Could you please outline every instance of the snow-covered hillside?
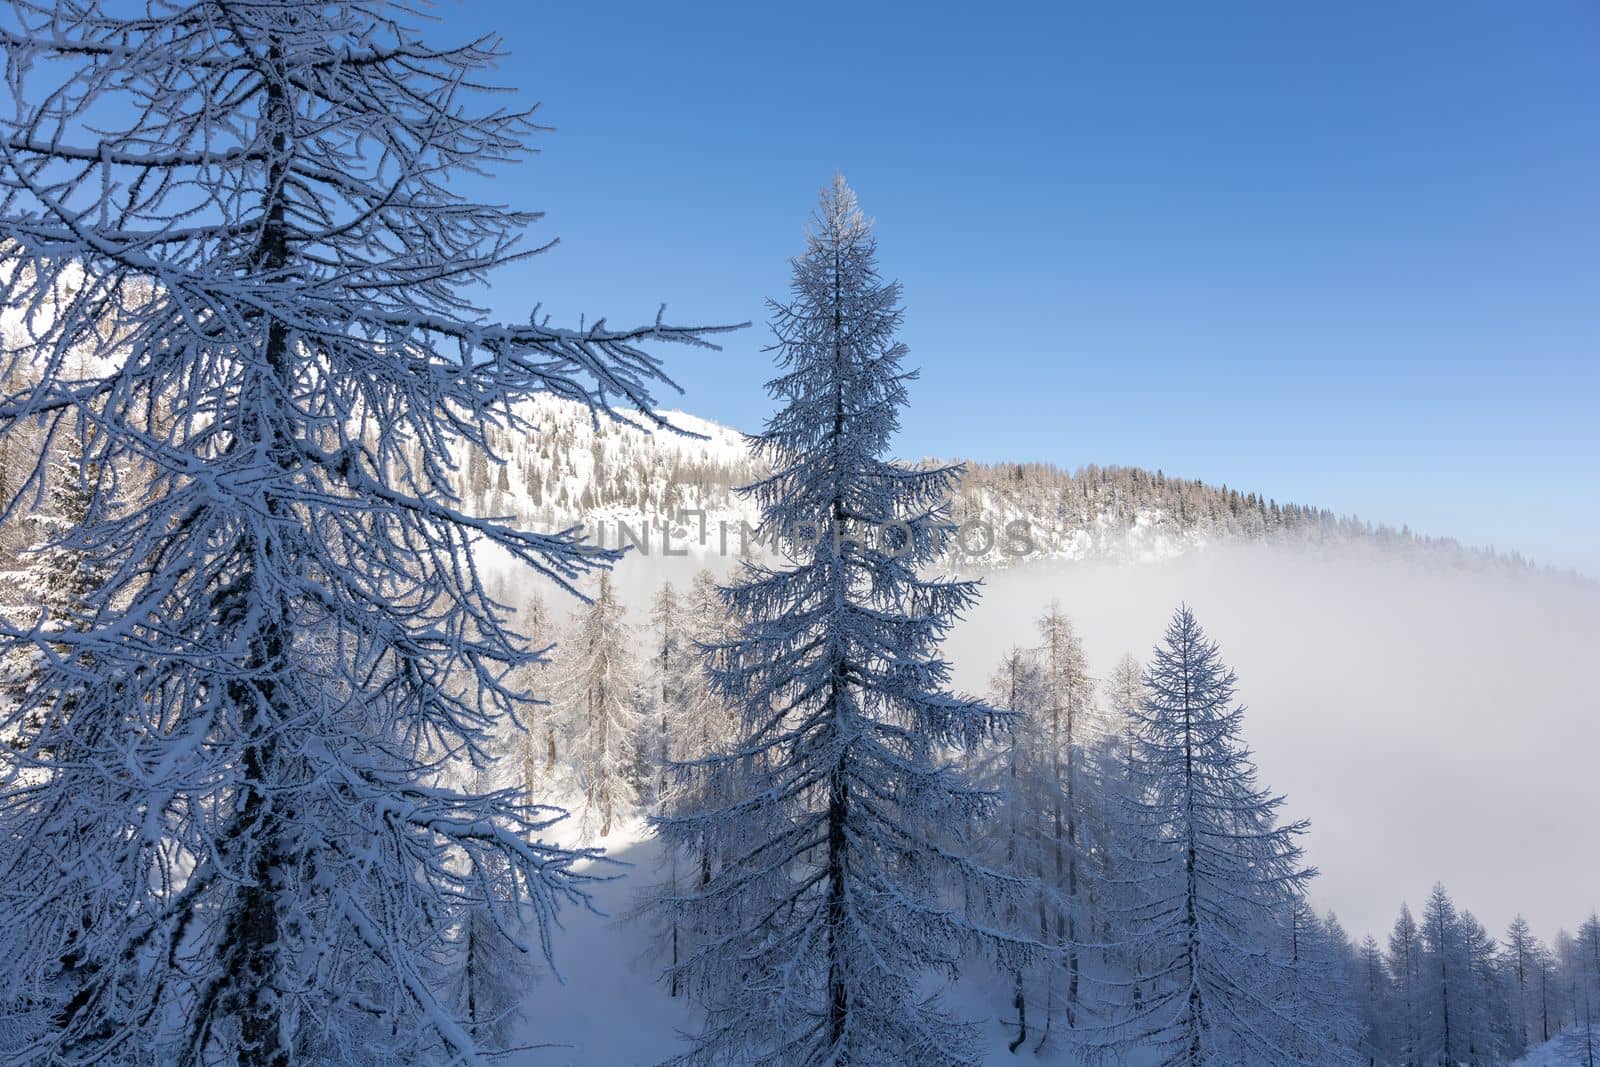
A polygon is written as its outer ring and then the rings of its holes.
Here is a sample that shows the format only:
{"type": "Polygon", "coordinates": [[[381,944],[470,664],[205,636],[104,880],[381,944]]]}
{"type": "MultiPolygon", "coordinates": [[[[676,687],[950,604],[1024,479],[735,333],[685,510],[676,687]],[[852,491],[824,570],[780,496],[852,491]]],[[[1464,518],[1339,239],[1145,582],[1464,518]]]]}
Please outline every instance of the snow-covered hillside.
{"type": "MultiPolygon", "coordinates": [[[[1091,465],[1072,472],[1043,462],[993,464],[967,463],[952,505],[952,519],[962,526],[961,544],[948,563],[955,570],[999,569],[1040,560],[1158,561],[1229,542],[1325,546],[1359,543],[1459,566],[1521,568],[1522,560],[1333,513],[1133,467],[1091,465]]],[[[697,556],[738,554],[757,518],[756,509],[734,491],[764,475],[739,431],[684,412],[663,412],[682,433],[655,431],[595,416],[572,402],[541,396],[518,408],[531,433],[518,428],[492,432],[493,461],[475,452],[458,456],[457,488],[472,507],[548,529],[582,524],[607,546],[627,542],[660,554],[667,526],[666,548],[697,556]]]]}

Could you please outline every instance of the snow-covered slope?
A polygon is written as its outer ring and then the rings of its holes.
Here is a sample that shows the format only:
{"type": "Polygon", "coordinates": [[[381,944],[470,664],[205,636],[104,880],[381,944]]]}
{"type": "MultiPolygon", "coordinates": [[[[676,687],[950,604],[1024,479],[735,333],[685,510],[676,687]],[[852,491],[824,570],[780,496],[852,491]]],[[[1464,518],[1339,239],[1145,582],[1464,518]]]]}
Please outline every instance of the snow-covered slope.
{"type": "Polygon", "coordinates": [[[1515,1062],[1511,1067],[1586,1067],[1582,1056],[1575,1056],[1570,1049],[1569,1035],[1559,1035],[1550,1041],[1532,1050],[1525,1056],[1515,1062]]]}
{"type": "MultiPolygon", "coordinates": [[[[1326,546],[1359,543],[1469,567],[1526,566],[1520,560],[1370,524],[1313,507],[1281,503],[1253,494],[1131,467],[1090,466],[1070,471],[1044,463],[968,464],[952,504],[952,518],[962,526],[961,545],[948,563],[957,570],[999,569],[1044,559],[1146,562],[1173,558],[1222,543],[1258,543],[1326,546]]],[[[667,546],[696,555],[738,554],[743,543],[741,523],[756,524],[757,510],[734,491],[765,473],[747,450],[741,432],[684,412],[664,413],[685,434],[647,430],[594,416],[575,403],[542,396],[525,404],[518,413],[537,432],[497,431],[490,435],[496,460],[465,452],[459,457],[458,488],[471,507],[548,529],[583,524],[605,544],[650,542],[652,550],[662,552],[663,525],[670,529],[667,546]]]]}
{"type": "MultiPolygon", "coordinates": [[[[663,961],[658,947],[653,947],[650,928],[636,913],[661,864],[661,846],[638,817],[629,817],[604,842],[608,855],[619,862],[589,868],[596,874],[614,874],[616,879],[599,884],[593,892],[595,911],[564,910],[555,949],[559,975],[545,975],[526,999],[521,1038],[522,1050],[500,1061],[522,1067],[627,1067],[656,1064],[687,1047],[681,1036],[698,1028],[699,1014],[686,997],[672,998],[661,980],[663,961]]],[[[1060,1048],[1007,1050],[1010,1032],[1000,1021],[1008,1009],[1005,983],[980,976],[947,989],[933,989],[953,1014],[981,1025],[987,1063],[1076,1067],[1080,1061],[1060,1048]]],[[[985,965],[974,960],[975,971],[985,965]]]]}

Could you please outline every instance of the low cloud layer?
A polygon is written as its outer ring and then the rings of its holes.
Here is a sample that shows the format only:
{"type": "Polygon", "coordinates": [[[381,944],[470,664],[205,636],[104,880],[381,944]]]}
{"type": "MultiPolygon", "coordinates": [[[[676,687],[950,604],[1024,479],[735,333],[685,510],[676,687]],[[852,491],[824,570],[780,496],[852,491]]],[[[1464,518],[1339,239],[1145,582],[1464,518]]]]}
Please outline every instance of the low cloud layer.
{"type": "Polygon", "coordinates": [[[961,686],[977,691],[1007,645],[1032,641],[1031,622],[1051,599],[1059,599],[1083,635],[1093,671],[1104,676],[1125,650],[1145,660],[1175,605],[1186,600],[1239,675],[1248,743],[1255,749],[1264,784],[1288,796],[1287,814],[1312,820],[1308,856],[1322,871],[1312,890],[1318,906],[1335,909],[1353,934],[1385,934],[1403,899],[1417,908],[1436,880],[1497,933],[1520,910],[1546,938],[1600,906],[1600,695],[1592,675],[1600,640],[1600,587],[1540,575],[1445,569],[1356,549],[1316,552],[1277,548],[1212,549],[1163,563],[1039,565],[986,576],[984,600],[953,635],[949,648],[961,686]]]}

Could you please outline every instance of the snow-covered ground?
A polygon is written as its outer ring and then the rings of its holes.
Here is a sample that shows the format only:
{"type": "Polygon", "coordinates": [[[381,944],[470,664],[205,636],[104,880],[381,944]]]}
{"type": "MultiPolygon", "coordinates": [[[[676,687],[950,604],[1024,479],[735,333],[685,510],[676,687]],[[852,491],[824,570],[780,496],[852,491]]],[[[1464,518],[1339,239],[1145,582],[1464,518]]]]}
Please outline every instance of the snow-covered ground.
{"type": "MultiPolygon", "coordinates": [[[[616,873],[617,879],[597,885],[593,894],[596,912],[565,911],[555,950],[561,976],[543,975],[527,998],[522,1043],[529,1047],[499,1061],[519,1067],[631,1067],[656,1064],[684,1046],[679,1035],[697,1027],[697,1014],[685,998],[671,998],[660,978],[663,960],[652,948],[649,925],[633,914],[656,876],[662,851],[640,818],[624,820],[603,843],[609,855],[627,866],[599,865],[591,871],[616,873]]],[[[990,1063],[1076,1066],[1079,1061],[1057,1048],[1036,1055],[1030,1046],[1013,1055],[1005,1048],[1012,1033],[1000,1022],[1008,1006],[1002,982],[965,981],[955,988],[941,991],[946,1004],[957,1016],[982,1023],[990,1063]]]]}
{"type": "Polygon", "coordinates": [[[1581,1059],[1575,1059],[1571,1053],[1562,1050],[1562,1036],[1557,1037],[1535,1049],[1513,1063],[1510,1067],[1585,1067],[1581,1059]]]}
{"type": "Polygon", "coordinates": [[[648,929],[642,920],[628,918],[658,866],[660,848],[637,817],[624,820],[603,843],[611,857],[629,866],[591,865],[591,872],[616,874],[615,880],[596,885],[594,895],[595,913],[566,909],[555,949],[560,976],[543,975],[538,989],[529,992],[524,1041],[535,1047],[503,1062],[535,1067],[657,1064],[676,1047],[677,1033],[696,1024],[687,1000],[670,998],[659,980],[661,961],[650,955],[648,929]]]}

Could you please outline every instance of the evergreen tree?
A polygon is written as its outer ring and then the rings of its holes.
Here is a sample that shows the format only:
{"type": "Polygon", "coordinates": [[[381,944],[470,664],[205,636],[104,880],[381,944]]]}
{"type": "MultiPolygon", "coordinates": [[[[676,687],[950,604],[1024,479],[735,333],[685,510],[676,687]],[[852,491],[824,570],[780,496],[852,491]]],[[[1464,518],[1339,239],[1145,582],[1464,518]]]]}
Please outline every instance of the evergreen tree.
{"type": "MultiPolygon", "coordinates": [[[[35,540],[26,555],[20,590],[37,616],[36,630],[42,635],[79,636],[93,628],[94,593],[105,580],[104,547],[85,539],[104,528],[97,520],[115,494],[101,484],[99,469],[86,463],[85,434],[68,431],[58,452],[48,459],[48,508],[28,516],[35,540]]],[[[82,693],[92,691],[95,660],[68,640],[23,646],[11,656],[2,691],[9,703],[30,705],[30,713],[15,723],[5,740],[28,764],[51,766],[52,784],[63,788],[74,777],[68,725],[82,693]],[[36,687],[55,684],[49,700],[37,700],[36,687]],[[76,675],[76,685],[53,673],[58,666],[76,675]]],[[[93,884],[77,880],[62,887],[57,956],[48,967],[0,994],[0,1036],[10,1036],[14,1045],[23,1047],[32,1036],[62,1025],[94,974],[87,948],[95,924],[107,919],[97,911],[93,884]],[[75,896],[81,904],[75,916],[66,903],[75,896]]],[[[62,852],[70,855],[94,843],[96,820],[86,810],[75,824],[60,826],[62,852]]]]}
{"type": "MultiPolygon", "coordinates": [[[[988,850],[992,864],[1022,880],[1036,881],[1037,920],[1013,903],[1003,917],[1007,928],[1020,933],[1037,922],[1048,939],[1048,918],[1059,907],[1044,879],[1046,828],[1051,796],[1057,792],[1054,782],[1046,777],[1045,770],[1049,765],[1039,712],[1045,703],[1042,673],[1037,657],[1029,650],[1014,646],[1006,654],[990,679],[988,697],[992,706],[1015,714],[1014,725],[988,774],[1001,801],[998,822],[1005,832],[990,839],[988,850]]],[[[1017,1034],[1009,1047],[1013,1053],[1028,1040],[1029,968],[1020,960],[1012,965],[1012,1002],[1016,1015],[1017,1034]]],[[[1045,967],[1054,968],[1054,956],[1045,959],[1045,967]]]]}
{"type": "MultiPolygon", "coordinates": [[[[75,431],[63,434],[60,448],[47,457],[47,507],[28,515],[31,538],[17,590],[26,601],[25,610],[37,613],[40,636],[55,632],[79,633],[93,626],[94,594],[105,580],[104,547],[88,539],[102,528],[99,520],[114,497],[107,478],[103,483],[97,465],[88,462],[85,435],[75,431]]],[[[45,678],[47,664],[54,658],[75,653],[71,643],[51,642],[44,647],[23,645],[7,666],[3,691],[14,701],[27,701],[31,690],[45,678]]],[[[9,743],[24,747],[40,735],[43,718],[60,719],[69,715],[75,699],[72,686],[64,687],[48,708],[36,707],[9,743]]],[[[71,666],[82,675],[92,674],[93,662],[80,656],[71,666]]]]}
{"type": "Polygon", "coordinates": [[[1145,700],[1141,666],[1131,654],[1124,654],[1104,684],[1106,703],[1109,713],[1107,727],[1109,735],[1115,737],[1126,746],[1121,761],[1125,777],[1131,762],[1127,755],[1132,745],[1132,728],[1137,710],[1145,700]]]}
{"type": "MultiPolygon", "coordinates": [[[[711,683],[705,660],[707,651],[734,637],[731,620],[714,576],[704,568],[695,574],[689,594],[687,610],[691,626],[691,662],[682,679],[684,714],[678,729],[673,732],[671,758],[680,773],[675,776],[675,813],[715,808],[721,801],[715,791],[721,779],[718,775],[695,773],[694,764],[731,748],[737,741],[739,715],[711,683]]],[[[702,832],[694,846],[698,875],[697,886],[702,889],[708,884],[718,857],[713,835],[702,832]]]]}
{"type": "Polygon", "coordinates": [[[927,975],[950,977],[981,931],[944,900],[945,887],[964,885],[997,904],[1013,883],[944,846],[944,831],[979,819],[993,807],[993,797],[963,783],[948,753],[982,743],[1004,722],[1004,714],[946,691],[949,670],[937,646],[958,614],[977,596],[973,583],[923,578],[917,569],[938,557],[951,537],[944,510],[955,469],[907,467],[882,459],[906,399],[905,347],[894,336],[900,324],[899,287],[880,278],[870,228],[841,178],[822,197],[804,255],[794,261],[793,300],[772,306],[781,374],[768,387],[784,404],[751,444],[774,472],[748,489],[762,508],[763,529],[780,535],[784,566],[749,565],[724,597],[742,633],[711,651],[713,685],[743,711],[739,741],[693,770],[717,779],[715,807],[666,817],[657,826],[668,841],[689,848],[706,834],[732,845],[705,889],[667,901],[708,934],[706,944],[683,967],[707,992],[705,1026],[681,1062],[814,1064],[902,1062],[935,1065],[975,1061],[970,1029],[948,1018],[917,989],[927,975]]]}
{"type": "Polygon", "coordinates": [[[1549,949],[1541,945],[1536,960],[1536,981],[1538,1001],[1539,1042],[1546,1042],[1560,1030],[1560,984],[1555,958],[1549,949]]]}
{"type": "MultiPolygon", "coordinates": [[[[656,812],[668,812],[672,807],[670,767],[681,744],[678,735],[690,725],[685,720],[700,666],[693,647],[693,624],[688,605],[669,581],[663,584],[651,603],[650,624],[651,645],[649,670],[653,711],[644,724],[649,750],[656,812]]],[[[670,996],[677,997],[682,991],[682,976],[679,969],[685,946],[685,932],[677,915],[668,913],[659,916],[666,925],[658,934],[667,952],[667,979],[670,996]]],[[[675,896],[684,889],[683,875],[688,866],[682,849],[667,847],[664,878],[655,890],[657,895],[675,896]]]]}
{"type": "Polygon", "coordinates": [[[672,758],[678,761],[692,761],[725,750],[734,740],[738,718],[727,702],[711,686],[705,660],[706,653],[736,636],[734,624],[712,571],[702,568],[693,577],[685,605],[689,639],[684,643],[685,667],[680,683],[682,690],[683,717],[674,735],[672,758]]]}
{"type": "MultiPolygon", "coordinates": [[[[533,956],[503,920],[518,896],[510,866],[493,858],[476,871],[479,892],[477,898],[461,902],[453,909],[456,920],[441,970],[444,983],[453,990],[453,1006],[477,1046],[490,1049],[508,1049],[524,1014],[528,992],[537,975],[533,956]]],[[[485,767],[473,775],[475,792],[485,796],[495,791],[494,773],[485,767]]]]}
{"type": "Polygon", "coordinates": [[[1430,1066],[1472,1062],[1476,1032],[1473,1019],[1478,1010],[1468,925],[1464,923],[1444,885],[1435,885],[1425,906],[1418,929],[1422,953],[1420,973],[1422,994],[1420,1062],[1430,1066]]]}
{"type": "Polygon", "coordinates": [[[1136,792],[1128,801],[1126,834],[1141,844],[1133,859],[1136,896],[1123,927],[1126,950],[1152,980],[1142,1006],[1092,1042],[1094,1048],[1145,1049],[1162,1064],[1304,1063],[1289,1043],[1291,1020],[1272,1000],[1294,966],[1264,952],[1278,919],[1298,897],[1312,872],[1301,864],[1297,837],[1305,831],[1304,823],[1278,825],[1275,815],[1282,800],[1257,786],[1255,768],[1240,738],[1243,710],[1233,704],[1236,681],[1186,606],[1175,614],[1144,675],[1146,697],[1135,713],[1132,769],[1136,792]]]}
{"type": "Polygon", "coordinates": [[[686,606],[671,583],[663,584],[652,601],[650,615],[651,640],[650,661],[651,696],[655,711],[647,728],[651,729],[648,752],[652,770],[654,799],[658,809],[664,804],[667,792],[667,776],[673,748],[672,734],[683,727],[694,675],[700,666],[693,652],[690,621],[686,606]]]}
{"type": "Polygon", "coordinates": [[[1560,1036],[1559,1049],[1578,1067],[1596,1067],[1600,1062],[1600,914],[1592,913],[1580,926],[1569,954],[1569,969],[1572,973],[1573,1027],[1560,1036]]]}
{"type": "Polygon", "coordinates": [[[640,722],[641,688],[633,657],[633,634],[608,573],[601,572],[594,597],[574,614],[569,638],[560,646],[562,654],[560,674],[556,681],[558,699],[572,738],[574,772],[583,797],[580,821],[584,829],[608,837],[619,811],[625,812],[638,804],[639,768],[637,749],[640,722]]]}
{"type": "MultiPolygon", "coordinates": [[[[670,691],[675,708],[674,717],[666,725],[665,775],[661,781],[660,815],[672,815],[714,807],[717,802],[709,790],[716,784],[712,776],[694,773],[694,764],[734,743],[736,718],[727,704],[709,685],[703,662],[703,650],[730,636],[726,609],[711,571],[703,568],[695,574],[688,593],[680,599],[677,610],[680,635],[662,673],[663,691],[670,691]]],[[[702,891],[709,883],[717,862],[716,846],[710,834],[702,833],[694,841],[679,839],[666,841],[666,875],[652,891],[656,899],[674,899],[691,888],[702,891]]],[[[681,965],[687,953],[703,942],[702,931],[689,928],[684,915],[676,908],[657,908],[646,902],[658,923],[657,934],[663,957],[669,962],[665,978],[669,993],[675,997],[685,992],[686,977],[681,965]]]]}
{"type": "Polygon", "coordinates": [[[1536,1004],[1537,964],[1541,947],[1526,919],[1518,913],[1509,924],[1502,951],[1502,965],[1509,979],[1514,1017],[1516,1040],[1510,1051],[1512,1055],[1519,1055],[1527,1048],[1536,1024],[1536,1004]]]}
{"type": "Polygon", "coordinates": [[[1467,1014],[1467,1049],[1470,1063],[1500,1063],[1512,1058],[1516,1028],[1511,990],[1499,965],[1498,944],[1480,921],[1469,911],[1464,910],[1460,916],[1467,966],[1468,991],[1467,1014]]]}
{"type": "Polygon", "coordinates": [[[518,729],[513,746],[519,757],[522,787],[530,803],[534,802],[543,789],[555,784],[558,756],[558,712],[548,694],[550,678],[550,653],[554,647],[553,626],[549,610],[543,599],[535,593],[527,596],[517,614],[518,626],[539,658],[522,668],[517,679],[517,687],[525,696],[518,704],[518,729]]]}
{"type": "Polygon", "coordinates": [[[1557,1042],[1558,1051],[1575,1067],[1597,1067],[1600,1063],[1600,1021],[1596,1017],[1595,997],[1586,989],[1581,991],[1576,1013],[1576,1024],[1569,1030],[1561,1034],[1557,1042]]]}
{"type": "MultiPolygon", "coordinates": [[[[1096,836],[1090,826],[1095,790],[1088,754],[1091,742],[1103,734],[1082,642],[1057,602],[1036,622],[1041,643],[1038,650],[1042,706],[1039,710],[1041,739],[1047,763],[1048,804],[1049,865],[1039,873],[1051,888],[1054,906],[1041,912],[1040,942],[1054,945],[1060,952],[1066,973],[1062,998],[1069,1028],[1076,1024],[1080,990],[1080,928],[1085,926],[1088,913],[1088,884],[1094,873],[1088,860],[1089,842],[1096,836]]],[[[1045,1006],[1045,1042],[1053,1022],[1053,987],[1047,987],[1045,1006]]]]}
{"type": "Polygon", "coordinates": [[[1360,1063],[1358,1030],[1344,952],[1343,933],[1334,919],[1324,922],[1301,896],[1290,900],[1274,945],[1269,949],[1268,960],[1276,965],[1281,980],[1273,1003],[1288,1025],[1281,1043],[1290,1063],[1337,1065],[1360,1063]]]}
{"type": "Polygon", "coordinates": [[[1600,913],[1592,912],[1578,928],[1574,941],[1573,960],[1578,981],[1583,986],[1589,989],[1593,999],[1600,1002],[1600,913]]]}
{"type": "Polygon", "coordinates": [[[1395,1042],[1401,1067],[1417,1067],[1421,1064],[1423,1003],[1422,956],[1422,942],[1416,921],[1407,904],[1403,905],[1389,937],[1387,962],[1389,973],[1394,984],[1397,1001],[1395,1042]]]}
{"type": "Polygon", "coordinates": [[[1394,986],[1379,945],[1374,937],[1367,935],[1362,941],[1355,964],[1352,985],[1356,1016],[1363,1035],[1360,1046],[1366,1063],[1371,1067],[1401,1063],[1395,1029],[1397,1015],[1392,1002],[1394,986]]]}
{"type": "MultiPolygon", "coordinates": [[[[0,730],[37,718],[42,736],[0,768],[0,889],[13,935],[0,966],[0,988],[19,988],[60,959],[86,908],[98,918],[77,944],[84,983],[50,1028],[7,1052],[24,1061],[288,1064],[475,1059],[478,1046],[432,973],[463,901],[482,900],[523,943],[544,939],[558,903],[582,899],[576,854],[541,841],[546,818],[509,791],[475,797],[437,783],[441,753],[477,760],[514,699],[501,680],[530,655],[465,560],[472,544],[488,545],[566,583],[603,559],[568,535],[539,536],[472,515],[451,493],[448,474],[462,447],[487,448],[486,429],[528,394],[547,390],[600,408],[649,408],[660,365],[640,344],[701,337],[658,324],[628,331],[493,325],[468,304],[468,289],[516,254],[516,234],[533,216],[466,200],[452,179],[517,157],[533,127],[526,114],[474,104],[483,73],[502,57],[495,40],[432,48],[407,27],[404,5],[276,0],[132,6],[14,0],[7,15],[4,52],[11,105],[0,119],[0,306],[44,311],[68,275],[82,284],[4,340],[0,434],[92,422],[83,467],[149,475],[143,508],[91,514],[77,538],[99,547],[104,576],[85,599],[82,630],[0,634],[0,655],[63,644],[0,730]],[[104,358],[83,375],[66,369],[86,349],[104,358]],[[509,901],[485,899],[487,880],[515,888],[509,901]],[[71,716],[47,713],[71,692],[71,716]]],[[[9,514],[29,500],[46,471],[40,465],[7,481],[9,514]]]]}

